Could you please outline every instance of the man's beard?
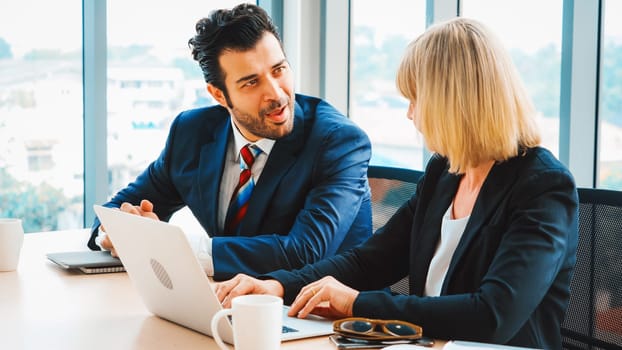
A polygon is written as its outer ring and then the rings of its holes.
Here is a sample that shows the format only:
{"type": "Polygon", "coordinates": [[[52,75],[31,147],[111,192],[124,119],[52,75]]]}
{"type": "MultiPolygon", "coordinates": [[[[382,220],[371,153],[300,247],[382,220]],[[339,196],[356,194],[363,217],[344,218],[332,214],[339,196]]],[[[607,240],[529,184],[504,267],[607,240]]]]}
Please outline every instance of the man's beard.
{"type": "Polygon", "coordinates": [[[230,110],[236,122],[242,127],[257,137],[271,139],[278,139],[288,135],[293,130],[294,109],[289,96],[285,96],[278,101],[274,101],[266,108],[261,109],[257,116],[253,116],[234,107],[230,110]],[[281,124],[274,124],[266,121],[268,115],[284,107],[289,110],[289,114],[288,119],[281,124]]]}

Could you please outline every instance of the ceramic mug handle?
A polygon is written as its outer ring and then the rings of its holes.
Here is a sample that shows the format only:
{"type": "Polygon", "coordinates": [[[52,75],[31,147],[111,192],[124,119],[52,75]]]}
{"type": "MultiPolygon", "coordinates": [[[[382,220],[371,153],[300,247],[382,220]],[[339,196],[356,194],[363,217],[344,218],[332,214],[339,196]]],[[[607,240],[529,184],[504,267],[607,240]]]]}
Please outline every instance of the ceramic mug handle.
{"type": "Polygon", "coordinates": [[[232,314],[232,308],[224,309],[217,312],[213,317],[211,321],[211,326],[212,334],[213,338],[221,350],[226,350],[230,349],[223,341],[218,333],[218,325],[220,321],[223,317],[228,316],[232,314]]]}

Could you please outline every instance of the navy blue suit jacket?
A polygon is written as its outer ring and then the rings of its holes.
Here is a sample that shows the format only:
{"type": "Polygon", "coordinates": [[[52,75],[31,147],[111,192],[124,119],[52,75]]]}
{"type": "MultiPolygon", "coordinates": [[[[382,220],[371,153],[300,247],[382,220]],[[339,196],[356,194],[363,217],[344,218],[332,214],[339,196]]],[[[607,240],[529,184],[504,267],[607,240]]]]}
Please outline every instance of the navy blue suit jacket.
{"type": "Polygon", "coordinates": [[[415,195],[399,209],[386,225],[364,244],[348,252],[293,272],[279,271],[267,275],[280,281],[286,288],[285,302],[290,302],[302,286],[329,274],[361,292],[353,305],[354,316],[406,320],[422,326],[425,335],[436,338],[469,340],[548,349],[561,349],[560,325],[563,320],[569,296],[569,285],[574,266],[578,234],[578,198],[573,178],[567,169],[546,149],[536,148],[505,162],[494,165],[482,187],[462,237],[451,260],[441,291],[441,297],[424,297],[423,293],[430,263],[436,249],[440,235],[441,221],[456,192],[460,177],[449,173],[446,159],[436,156],[430,161],[415,195]],[[406,276],[410,277],[410,295],[393,295],[380,290],[406,276]]]}
{"type": "MultiPolygon", "coordinates": [[[[119,192],[104,206],[117,207],[124,202],[138,204],[143,198],[153,202],[155,212],[161,220],[168,221],[174,212],[187,205],[203,227],[213,237],[212,250],[216,280],[228,279],[238,273],[256,275],[282,268],[295,269],[358,245],[372,235],[370,195],[366,174],[371,153],[370,141],[363,131],[326,102],[312,97],[296,95],[294,128],[291,134],[276,141],[250,199],[248,210],[236,237],[220,231],[217,224],[219,188],[224,166],[227,143],[232,134],[229,112],[221,106],[206,107],[183,112],[173,121],[165,147],[160,155],[135,181],[119,192]]],[[[99,249],[94,240],[99,224],[96,220],[88,246],[92,249],[99,249]]]]}

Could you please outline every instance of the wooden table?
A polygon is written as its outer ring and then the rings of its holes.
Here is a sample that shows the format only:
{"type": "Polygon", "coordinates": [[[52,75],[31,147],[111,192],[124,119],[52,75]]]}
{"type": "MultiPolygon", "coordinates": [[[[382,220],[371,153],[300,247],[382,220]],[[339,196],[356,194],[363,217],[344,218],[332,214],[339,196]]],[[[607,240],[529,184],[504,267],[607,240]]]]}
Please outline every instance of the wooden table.
{"type": "MultiPolygon", "coordinates": [[[[26,234],[17,270],[12,272],[0,272],[0,349],[84,349],[88,350],[105,349],[218,349],[210,337],[175,324],[155,316],[148,311],[125,273],[116,273],[91,275],[64,270],[47,260],[46,253],[61,251],[86,250],[87,230],[70,230],[26,234]]],[[[336,350],[336,348],[326,336],[282,343],[281,349],[336,350]]]]}
{"type": "MultiPolygon", "coordinates": [[[[26,234],[17,270],[12,272],[0,272],[0,349],[148,349],[218,349],[210,337],[172,323],[155,316],[146,309],[126,273],[87,275],[80,272],[65,271],[46,259],[46,253],[59,251],[86,250],[87,229],[26,234]]],[[[283,343],[282,349],[335,349],[326,336],[283,343]]]]}

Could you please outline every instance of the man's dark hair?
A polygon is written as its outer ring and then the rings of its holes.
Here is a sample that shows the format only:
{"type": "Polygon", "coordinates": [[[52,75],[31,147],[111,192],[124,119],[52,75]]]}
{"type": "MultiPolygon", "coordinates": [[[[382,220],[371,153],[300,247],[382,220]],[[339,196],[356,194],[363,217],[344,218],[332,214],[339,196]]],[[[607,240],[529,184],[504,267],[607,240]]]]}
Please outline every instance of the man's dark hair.
{"type": "Polygon", "coordinates": [[[218,61],[219,57],[225,50],[240,51],[246,51],[253,48],[266,32],[273,34],[282,45],[277,29],[268,15],[262,8],[252,4],[241,4],[231,9],[220,9],[212,11],[207,18],[200,19],[195,25],[196,35],[189,40],[188,44],[192,51],[192,56],[200,65],[206,82],[211,84],[223,91],[228,104],[231,105],[225,85],[225,77],[218,61]]]}

